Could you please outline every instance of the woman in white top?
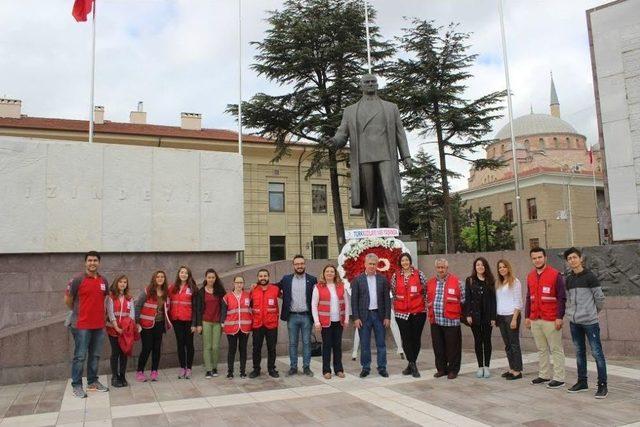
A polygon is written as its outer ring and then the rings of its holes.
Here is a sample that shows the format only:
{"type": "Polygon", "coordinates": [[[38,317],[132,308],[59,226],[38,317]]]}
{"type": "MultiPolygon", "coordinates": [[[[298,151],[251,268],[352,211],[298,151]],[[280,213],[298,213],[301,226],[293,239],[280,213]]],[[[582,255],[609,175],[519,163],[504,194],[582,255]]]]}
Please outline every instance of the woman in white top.
{"type": "Polygon", "coordinates": [[[509,262],[504,259],[500,259],[497,264],[496,292],[497,312],[497,321],[504,343],[510,370],[501,375],[508,380],[522,379],[522,368],[523,364],[519,336],[519,331],[522,308],[522,289],[521,282],[514,276],[512,268],[509,262]]]}
{"type": "Polygon", "coordinates": [[[349,323],[349,301],[343,284],[340,280],[335,267],[330,264],[325,266],[319,281],[313,290],[311,307],[316,331],[321,331],[322,343],[323,375],[325,379],[331,379],[331,357],[333,352],[333,366],[335,374],[341,378],[345,377],[342,361],[342,350],[341,346],[343,329],[349,323]]]}

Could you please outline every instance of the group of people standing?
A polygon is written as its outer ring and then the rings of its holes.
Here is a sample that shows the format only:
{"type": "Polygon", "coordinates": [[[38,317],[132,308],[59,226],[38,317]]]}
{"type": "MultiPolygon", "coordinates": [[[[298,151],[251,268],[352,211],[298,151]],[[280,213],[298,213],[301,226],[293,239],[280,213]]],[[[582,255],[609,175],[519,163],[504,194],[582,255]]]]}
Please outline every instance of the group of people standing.
{"type": "Polygon", "coordinates": [[[595,275],[583,267],[581,251],[571,247],[564,255],[571,270],[566,277],[548,265],[544,248],[533,248],[530,253],[533,267],[527,278],[526,303],[522,304],[522,286],[506,259],[498,260],[495,277],[487,260],[481,257],[474,261],[471,274],[464,282],[448,270],[448,261],[442,257],[435,261],[435,276],[429,279],[414,265],[410,254],[402,253],[390,282],[377,271],[378,257],[372,252],[365,257],[365,270],[346,288],[333,265],[324,266],[320,280],[307,273],[304,256],[293,257],[293,272],[272,283],[267,269],[259,269],[256,283],[246,288],[243,275],[234,276],[232,289],[226,290],[215,270],[208,269],[199,288],[189,267],[180,266],[173,284],[169,285],[165,271],[156,271],[134,301],[130,294],[128,277],[121,275],[110,286],[98,272],[100,256],[96,251],[85,254],[85,272],[69,281],[65,301],[71,310],[68,321],[75,343],[72,371],[73,393],[78,397],[86,397],[82,382],[83,364],[87,360],[87,390],[108,391],[98,380],[97,371],[106,329],[111,346],[112,387],[127,386],[125,372],[134,341],[140,338],[142,344],[136,374],[136,381],[157,381],[163,335],[170,329],[174,330],[180,367],[178,378],[191,378],[194,355],[194,334],[202,334],[206,378],[218,376],[219,346],[222,332],[228,337],[227,378],[233,378],[236,351],[239,355],[241,379],[247,377],[246,364],[249,333],[253,342],[253,367],[248,376],[255,379],[261,375],[262,344],[266,340],[268,376],[280,377],[275,365],[279,320],[287,322],[290,365],[287,376],[298,374],[298,343],[302,340],[302,373],[311,377],[311,338],[313,328],[322,335],[322,373],[324,378],[345,377],[342,361],[342,334],[351,319],[360,336],[362,379],[371,373],[371,334],[375,337],[377,373],[388,378],[385,336],[393,314],[399,327],[403,351],[409,364],[401,374],[420,378],[417,362],[424,325],[429,321],[436,371],[434,377],[457,378],[461,363],[461,323],[468,325],[473,333],[479,378],[490,378],[492,327],[499,327],[510,368],[501,375],[508,380],[522,379],[523,371],[519,329],[523,315],[526,327],[531,329],[539,354],[539,374],[531,383],[556,388],[564,386],[564,356],[561,330],[566,311],[577,356],[578,381],[568,392],[587,391],[585,336],[589,343],[598,368],[598,398],[607,397],[606,366],[600,340],[597,314],[603,308],[604,296],[595,275]],[[144,373],[150,355],[151,359],[150,376],[144,373]]]}

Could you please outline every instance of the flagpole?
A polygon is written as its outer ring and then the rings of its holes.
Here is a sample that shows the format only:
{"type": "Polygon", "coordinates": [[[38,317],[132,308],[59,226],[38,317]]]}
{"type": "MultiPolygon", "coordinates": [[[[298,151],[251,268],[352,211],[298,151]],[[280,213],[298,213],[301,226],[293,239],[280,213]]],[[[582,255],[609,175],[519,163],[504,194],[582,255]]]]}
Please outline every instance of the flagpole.
{"type": "Polygon", "coordinates": [[[371,56],[370,37],[369,24],[368,9],[368,5],[366,0],[364,1],[365,23],[366,36],[367,54],[367,62],[368,72],[371,73],[371,56]]]}
{"type": "Polygon", "coordinates": [[[90,97],[89,129],[89,143],[93,143],[94,127],[94,101],[95,79],[96,36],[96,6],[97,0],[93,0],[92,15],[92,45],[91,58],[90,97]]]}
{"type": "Polygon", "coordinates": [[[238,74],[239,78],[238,83],[238,94],[239,98],[238,107],[238,153],[242,155],[242,91],[242,4],[241,6],[242,0],[238,0],[238,28],[239,26],[238,35],[238,74]]]}
{"type": "Polygon", "coordinates": [[[596,188],[595,165],[593,159],[593,154],[590,146],[589,152],[592,169],[592,175],[594,194],[595,208],[596,212],[595,215],[599,244],[602,244],[600,229],[599,216],[598,207],[597,186],[596,188]]]}

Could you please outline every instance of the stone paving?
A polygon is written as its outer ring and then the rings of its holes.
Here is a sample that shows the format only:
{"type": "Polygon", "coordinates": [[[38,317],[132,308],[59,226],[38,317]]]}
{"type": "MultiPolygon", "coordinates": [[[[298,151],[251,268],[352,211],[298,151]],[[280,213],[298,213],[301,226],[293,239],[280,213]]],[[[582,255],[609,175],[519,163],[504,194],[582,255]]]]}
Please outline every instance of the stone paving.
{"type": "MultiPolygon", "coordinates": [[[[273,380],[264,374],[258,379],[225,379],[226,365],[219,365],[220,377],[205,380],[202,367],[195,367],[192,380],[179,380],[175,369],[161,371],[160,382],[136,383],[129,372],[130,386],[105,393],[91,393],[87,399],[77,399],[71,396],[70,381],[53,381],[13,385],[0,387],[0,426],[138,426],[198,425],[219,426],[369,426],[458,425],[462,426],[507,425],[545,426],[640,425],[640,359],[609,360],[609,397],[603,400],[594,400],[595,364],[589,364],[592,389],[585,393],[570,394],[564,389],[552,390],[528,383],[536,375],[536,354],[525,354],[525,376],[524,380],[506,381],[499,377],[507,363],[504,357],[492,361],[492,378],[479,380],[475,376],[476,365],[472,354],[465,352],[460,376],[455,380],[433,379],[433,356],[430,349],[424,349],[419,360],[422,377],[417,379],[400,375],[406,363],[395,354],[389,354],[390,378],[381,378],[374,373],[364,380],[358,378],[359,365],[345,354],[345,378],[322,379],[319,357],[312,360],[313,377],[301,376],[285,377],[289,358],[281,356],[276,363],[282,378],[273,380]]],[[[576,380],[575,359],[567,357],[567,382],[569,386],[576,380]]],[[[107,376],[101,376],[101,382],[109,384],[107,376]]],[[[502,352],[494,351],[494,356],[502,357],[502,352]]]]}

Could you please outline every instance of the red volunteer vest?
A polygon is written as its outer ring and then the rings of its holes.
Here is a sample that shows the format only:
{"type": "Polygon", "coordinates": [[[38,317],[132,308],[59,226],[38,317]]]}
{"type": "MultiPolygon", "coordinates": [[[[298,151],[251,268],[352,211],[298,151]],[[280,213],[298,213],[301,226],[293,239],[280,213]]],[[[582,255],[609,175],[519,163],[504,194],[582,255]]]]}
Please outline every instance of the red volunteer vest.
{"type": "MultiPolygon", "coordinates": [[[[319,295],[318,308],[318,316],[320,324],[323,328],[329,327],[331,323],[330,307],[331,305],[331,294],[329,288],[325,285],[317,284],[316,286],[319,295]]],[[[344,326],[345,309],[344,288],[344,284],[336,284],[336,293],[339,304],[339,313],[341,326],[344,326]]]]}
{"type": "Polygon", "coordinates": [[[281,290],[275,285],[269,284],[264,291],[260,285],[256,286],[251,293],[252,311],[253,317],[252,328],[257,329],[264,326],[268,329],[274,329],[278,327],[279,321],[279,316],[278,297],[281,290]]]}
{"type": "Polygon", "coordinates": [[[173,290],[177,285],[172,285],[169,289],[169,294],[171,295],[170,304],[170,311],[169,315],[171,320],[188,321],[192,321],[192,301],[193,293],[191,289],[188,285],[183,286],[183,288],[174,294],[173,290]]]}
{"type": "MultiPolygon", "coordinates": [[[[113,302],[113,308],[116,321],[119,327],[121,327],[120,320],[125,317],[129,317],[132,303],[131,298],[124,298],[122,305],[119,297],[115,297],[112,295],[109,297],[113,302]]],[[[108,335],[116,337],[118,334],[114,328],[108,325],[106,328],[108,335]]]]}
{"type": "Polygon", "coordinates": [[[530,314],[529,318],[532,320],[540,319],[554,322],[557,317],[556,285],[559,272],[551,266],[546,266],[539,275],[535,268],[530,272],[527,278],[527,282],[530,296],[530,314]]]}
{"type": "MultiPolygon", "coordinates": [[[[449,274],[445,283],[443,296],[444,310],[444,317],[448,319],[460,319],[461,308],[459,280],[456,276],[449,274]]],[[[431,324],[435,323],[435,314],[433,305],[436,295],[437,280],[434,276],[427,283],[428,316],[431,324]]]]}
{"type": "MultiPolygon", "coordinates": [[[[145,290],[147,297],[141,309],[139,319],[140,317],[140,324],[143,329],[152,329],[155,323],[155,319],[157,312],[158,302],[156,296],[150,297],[146,288],[145,290]]],[[[166,325],[165,328],[169,329],[171,326],[170,320],[168,316],[169,305],[166,301],[164,304],[164,309],[166,325]]]]}
{"type": "Polygon", "coordinates": [[[253,321],[250,306],[251,294],[247,292],[243,291],[239,297],[234,293],[232,292],[227,293],[223,298],[223,300],[227,306],[226,318],[223,319],[224,325],[224,333],[228,335],[234,335],[240,332],[247,333],[251,331],[253,321]]]}
{"type": "Polygon", "coordinates": [[[422,287],[420,280],[419,271],[416,269],[412,269],[412,273],[406,281],[404,274],[399,270],[396,274],[396,279],[394,305],[394,310],[396,313],[411,314],[420,313],[425,311],[425,302],[422,293],[422,287]]]}

